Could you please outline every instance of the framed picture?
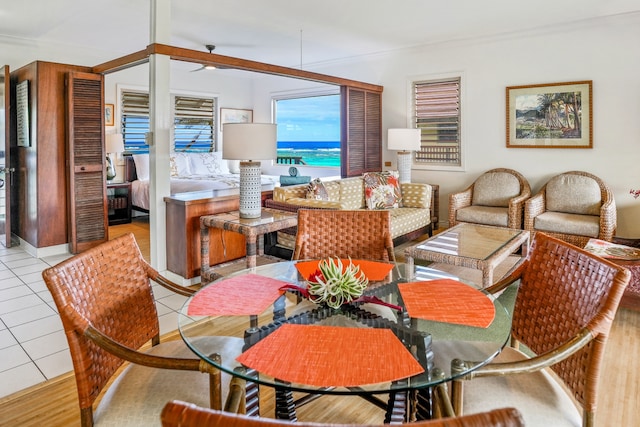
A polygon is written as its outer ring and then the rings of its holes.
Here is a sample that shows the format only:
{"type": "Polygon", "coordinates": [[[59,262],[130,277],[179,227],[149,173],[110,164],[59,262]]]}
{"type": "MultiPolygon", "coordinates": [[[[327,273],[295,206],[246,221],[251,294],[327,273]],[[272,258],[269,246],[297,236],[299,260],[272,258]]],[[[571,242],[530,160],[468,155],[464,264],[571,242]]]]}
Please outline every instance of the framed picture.
{"type": "Polygon", "coordinates": [[[108,126],[114,126],[114,104],[105,104],[105,125],[108,126]]]}
{"type": "Polygon", "coordinates": [[[222,124],[227,123],[253,123],[253,110],[246,109],[242,109],[220,108],[220,120],[222,124]]]}
{"type": "Polygon", "coordinates": [[[506,134],[507,148],[593,148],[592,87],[592,81],[578,81],[572,82],[506,87],[506,134]]]}

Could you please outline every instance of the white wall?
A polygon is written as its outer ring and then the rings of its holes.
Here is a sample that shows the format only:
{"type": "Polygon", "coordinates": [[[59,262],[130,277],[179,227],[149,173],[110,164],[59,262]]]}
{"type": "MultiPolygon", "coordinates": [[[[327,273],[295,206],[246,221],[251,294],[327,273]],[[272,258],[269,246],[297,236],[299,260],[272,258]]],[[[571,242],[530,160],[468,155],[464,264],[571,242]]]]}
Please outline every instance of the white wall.
{"type": "MultiPolygon", "coordinates": [[[[316,71],[383,85],[383,129],[407,126],[407,82],[413,78],[452,72],[463,72],[465,94],[462,111],[465,172],[413,170],[413,181],[439,183],[441,194],[441,218],[447,219],[448,194],[466,187],[482,172],[495,167],[515,168],[528,179],[534,193],[553,175],[570,170],[583,170],[601,177],[613,189],[618,207],[618,237],[640,237],[640,200],[634,200],[628,190],[640,187],[640,91],[638,42],[640,38],[640,13],[549,29],[544,32],[513,34],[499,38],[451,43],[424,47],[315,68],[316,71]],[[505,90],[507,86],[575,81],[593,80],[593,149],[506,149],[505,90]]],[[[395,166],[395,152],[385,152],[384,158],[395,166]]]]}

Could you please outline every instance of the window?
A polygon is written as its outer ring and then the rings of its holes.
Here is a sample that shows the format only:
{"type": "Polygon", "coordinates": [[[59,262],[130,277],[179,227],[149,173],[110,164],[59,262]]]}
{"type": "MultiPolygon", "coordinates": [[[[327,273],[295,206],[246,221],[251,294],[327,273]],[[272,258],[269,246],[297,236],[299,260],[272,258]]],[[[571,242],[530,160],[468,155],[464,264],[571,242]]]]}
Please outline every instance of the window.
{"type": "Polygon", "coordinates": [[[421,149],[415,152],[415,164],[429,165],[461,166],[461,141],[460,98],[461,81],[460,77],[448,79],[412,82],[413,92],[414,127],[421,129],[421,149]]]}
{"type": "Polygon", "coordinates": [[[274,99],[275,120],[277,124],[277,162],[289,164],[304,164],[314,166],[323,166],[340,167],[340,94],[325,94],[274,99]]]}
{"type": "MultiPolygon", "coordinates": [[[[215,125],[214,115],[216,100],[212,98],[204,98],[176,95],[173,99],[173,114],[174,118],[172,151],[210,152],[216,150],[215,125]]],[[[122,91],[122,131],[126,153],[148,153],[148,147],[145,143],[145,135],[149,130],[149,96],[146,92],[122,91]]]]}

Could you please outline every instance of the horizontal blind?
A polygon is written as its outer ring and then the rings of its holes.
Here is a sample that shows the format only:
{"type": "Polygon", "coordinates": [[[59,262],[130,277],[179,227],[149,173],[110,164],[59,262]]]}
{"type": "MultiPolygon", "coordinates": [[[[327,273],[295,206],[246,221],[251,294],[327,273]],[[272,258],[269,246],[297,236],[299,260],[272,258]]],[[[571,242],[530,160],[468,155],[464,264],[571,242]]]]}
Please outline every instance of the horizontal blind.
{"type": "Polygon", "coordinates": [[[122,91],[122,102],[121,109],[122,113],[121,122],[121,127],[123,136],[125,151],[134,154],[149,153],[148,147],[145,143],[145,135],[149,130],[150,126],[149,119],[149,94],[142,92],[122,91]]]}
{"type": "MultiPolygon", "coordinates": [[[[175,96],[173,113],[174,119],[174,140],[172,144],[172,151],[210,152],[216,150],[215,132],[215,99],[179,96],[175,96]]],[[[145,142],[145,134],[150,131],[149,104],[149,93],[130,91],[122,91],[122,110],[121,127],[126,152],[134,154],[148,153],[149,149],[145,142]]]]}
{"type": "Polygon", "coordinates": [[[461,165],[460,144],[460,78],[433,81],[413,82],[414,96],[415,127],[421,129],[421,149],[415,152],[415,162],[421,164],[461,165]]]}
{"type": "Polygon", "coordinates": [[[215,151],[214,130],[214,118],[215,104],[214,99],[198,98],[179,96],[175,96],[174,125],[174,151],[191,151],[206,152],[215,151]]]}

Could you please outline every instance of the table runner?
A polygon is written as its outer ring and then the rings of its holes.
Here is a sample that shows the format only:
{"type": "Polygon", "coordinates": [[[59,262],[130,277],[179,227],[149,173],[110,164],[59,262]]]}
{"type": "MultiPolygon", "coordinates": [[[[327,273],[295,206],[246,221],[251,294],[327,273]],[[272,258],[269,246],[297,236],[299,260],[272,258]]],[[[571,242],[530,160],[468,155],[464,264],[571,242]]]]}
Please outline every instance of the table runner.
{"type": "MultiPolygon", "coordinates": [[[[364,274],[367,279],[371,281],[379,281],[385,279],[394,266],[394,264],[390,263],[365,260],[360,260],[352,259],[351,262],[355,265],[360,267],[360,271],[364,274]]],[[[321,260],[313,260],[311,261],[300,261],[295,264],[300,274],[306,279],[307,279],[318,270],[318,265],[321,260]]],[[[348,266],[350,261],[349,259],[340,259],[344,267],[348,266]]]]}
{"type": "Polygon", "coordinates": [[[188,315],[214,316],[219,315],[259,315],[279,297],[285,292],[279,289],[290,282],[278,280],[254,274],[246,274],[216,282],[199,291],[189,304],[188,315]]]}
{"type": "Polygon", "coordinates": [[[387,329],[342,327],[334,326],[285,324],[238,357],[237,361],[262,373],[284,381],[322,387],[340,386],[344,387],[355,386],[391,381],[408,377],[422,373],[424,369],[391,331],[387,329]]]}
{"type": "Polygon", "coordinates": [[[456,324],[486,328],[492,323],[495,316],[495,307],[486,294],[461,282],[449,279],[439,279],[435,280],[398,284],[398,287],[402,296],[406,310],[411,317],[456,324]]]}

